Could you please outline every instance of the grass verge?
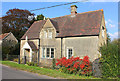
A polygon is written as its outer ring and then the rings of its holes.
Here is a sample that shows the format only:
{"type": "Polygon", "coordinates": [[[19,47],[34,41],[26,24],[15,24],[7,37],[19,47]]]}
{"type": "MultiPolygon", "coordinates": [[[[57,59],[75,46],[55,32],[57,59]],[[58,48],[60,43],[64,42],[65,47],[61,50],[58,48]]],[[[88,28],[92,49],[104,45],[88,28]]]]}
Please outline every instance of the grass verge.
{"type": "Polygon", "coordinates": [[[16,68],[17,69],[26,71],[39,74],[41,75],[45,75],[57,78],[70,79],[98,79],[100,78],[95,78],[92,76],[86,77],[88,76],[81,76],[72,74],[68,74],[60,72],[57,70],[50,69],[46,68],[42,68],[33,66],[29,66],[22,64],[18,64],[13,62],[7,61],[2,61],[2,64],[5,65],[9,66],[13,68],[16,68]]]}

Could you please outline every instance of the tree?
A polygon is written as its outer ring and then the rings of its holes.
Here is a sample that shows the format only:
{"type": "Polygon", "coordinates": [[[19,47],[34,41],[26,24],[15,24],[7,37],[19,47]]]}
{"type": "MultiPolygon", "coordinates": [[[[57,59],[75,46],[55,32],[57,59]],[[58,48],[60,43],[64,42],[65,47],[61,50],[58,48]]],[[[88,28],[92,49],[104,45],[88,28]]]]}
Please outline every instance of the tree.
{"type": "Polygon", "coordinates": [[[33,15],[35,15],[27,10],[15,9],[11,9],[6,12],[6,16],[2,17],[2,26],[3,24],[2,29],[2,33],[5,33],[12,32],[18,40],[19,42],[20,40],[20,39],[31,25],[34,21],[35,20],[30,21],[28,20],[28,16],[33,15]]]}
{"type": "Polygon", "coordinates": [[[43,20],[45,16],[42,14],[41,15],[37,15],[36,21],[41,20],[43,20]]]}

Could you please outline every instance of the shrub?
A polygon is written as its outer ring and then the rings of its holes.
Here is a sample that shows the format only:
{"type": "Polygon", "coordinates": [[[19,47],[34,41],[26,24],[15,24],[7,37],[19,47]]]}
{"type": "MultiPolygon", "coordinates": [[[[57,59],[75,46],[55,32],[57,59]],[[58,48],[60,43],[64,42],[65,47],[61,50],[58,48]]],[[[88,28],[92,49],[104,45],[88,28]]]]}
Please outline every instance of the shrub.
{"type": "Polygon", "coordinates": [[[53,57],[52,64],[52,69],[55,69],[55,65],[56,67],[55,63],[55,59],[53,57]]]}
{"type": "Polygon", "coordinates": [[[112,42],[110,43],[109,44],[102,47],[101,48],[100,50],[102,55],[100,59],[102,73],[102,77],[106,78],[109,77],[117,77],[118,75],[118,65],[119,67],[118,62],[118,45],[112,42]]]}
{"type": "Polygon", "coordinates": [[[15,62],[18,62],[18,58],[16,58],[12,60],[15,62]]]}
{"type": "Polygon", "coordinates": [[[27,65],[32,66],[38,67],[37,66],[39,65],[37,63],[31,62],[27,62],[27,65]]]}
{"type": "Polygon", "coordinates": [[[60,71],[66,73],[72,74],[75,73],[73,74],[86,75],[87,76],[92,75],[92,68],[90,60],[89,62],[89,58],[90,57],[86,56],[82,59],[78,58],[80,57],[74,57],[76,58],[71,57],[70,59],[66,59],[66,57],[60,58],[62,59],[57,59],[58,63],[57,61],[56,66],[59,66],[60,67],[60,71]]]}

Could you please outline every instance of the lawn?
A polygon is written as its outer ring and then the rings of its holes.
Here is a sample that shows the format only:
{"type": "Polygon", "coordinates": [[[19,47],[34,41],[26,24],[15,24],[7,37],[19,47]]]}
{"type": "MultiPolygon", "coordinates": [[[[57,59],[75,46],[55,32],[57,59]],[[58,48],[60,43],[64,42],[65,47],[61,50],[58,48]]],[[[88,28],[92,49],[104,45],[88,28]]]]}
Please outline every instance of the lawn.
{"type": "MultiPolygon", "coordinates": [[[[16,68],[17,69],[26,71],[39,74],[40,75],[45,75],[57,78],[64,79],[92,79],[93,80],[94,78],[95,81],[99,81],[97,80],[102,81],[101,78],[96,78],[92,76],[86,77],[88,76],[81,76],[72,74],[68,74],[60,72],[60,71],[47,68],[43,68],[32,66],[25,65],[23,64],[19,64],[9,61],[2,61],[1,63],[4,65],[11,66],[9,67],[16,68]]],[[[112,81],[114,80],[110,80],[108,81],[112,81]]],[[[107,81],[106,79],[105,81],[107,81]]]]}
{"type": "Polygon", "coordinates": [[[22,64],[18,64],[13,62],[7,61],[2,61],[2,64],[9,66],[13,68],[14,68],[26,71],[34,73],[38,73],[40,75],[45,75],[57,78],[68,79],[98,79],[100,78],[95,78],[92,76],[86,77],[88,76],[81,76],[72,74],[68,74],[60,72],[60,71],[47,68],[42,68],[33,66],[29,66],[22,64]]]}

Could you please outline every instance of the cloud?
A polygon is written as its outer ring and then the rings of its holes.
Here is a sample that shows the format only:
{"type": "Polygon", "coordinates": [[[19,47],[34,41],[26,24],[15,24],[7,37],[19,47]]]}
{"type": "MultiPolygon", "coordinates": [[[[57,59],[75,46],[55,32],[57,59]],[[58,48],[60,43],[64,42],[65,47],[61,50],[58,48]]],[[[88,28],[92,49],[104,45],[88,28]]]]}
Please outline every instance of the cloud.
{"type": "Polygon", "coordinates": [[[106,25],[107,23],[109,22],[105,20],[106,25]]]}
{"type": "Polygon", "coordinates": [[[110,19],[108,19],[108,22],[112,23],[112,20],[110,19]]]}
{"type": "Polygon", "coordinates": [[[112,28],[116,26],[112,24],[109,24],[109,28],[110,27],[112,28]]]}
{"type": "Polygon", "coordinates": [[[113,28],[117,26],[115,25],[114,25],[112,20],[110,19],[106,20],[105,22],[107,26],[108,27],[113,28]]]}
{"type": "Polygon", "coordinates": [[[112,40],[116,38],[118,38],[118,37],[120,34],[120,32],[117,32],[113,33],[113,34],[108,32],[109,35],[111,39],[112,40]],[[119,34],[119,35],[118,36],[118,34],[119,34]]]}

